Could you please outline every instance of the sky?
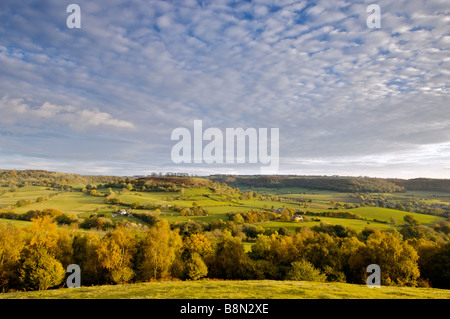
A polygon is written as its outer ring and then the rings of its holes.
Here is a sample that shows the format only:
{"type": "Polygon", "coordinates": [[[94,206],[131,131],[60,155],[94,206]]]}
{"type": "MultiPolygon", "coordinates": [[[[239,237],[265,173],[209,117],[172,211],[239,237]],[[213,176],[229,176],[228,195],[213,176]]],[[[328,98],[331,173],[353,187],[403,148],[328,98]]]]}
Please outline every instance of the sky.
{"type": "Polygon", "coordinates": [[[176,128],[186,128],[194,134],[194,120],[202,120],[203,129],[216,128],[225,134],[227,128],[279,128],[279,165],[273,174],[365,176],[407,178],[426,177],[450,179],[450,2],[446,0],[293,1],[287,0],[230,1],[226,0],[203,1],[45,0],[1,0],[0,5],[0,169],[42,169],[62,172],[128,176],[149,174],[153,172],[182,172],[199,175],[220,174],[260,174],[263,163],[175,163],[170,153],[177,142],[170,137],[176,128]],[[80,28],[68,28],[69,4],[77,4],[80,9],[80,28]],[[367,22],[373,12],[366,9],[372,3],[380,8],[380,28],[369,28],[367,22]]]}

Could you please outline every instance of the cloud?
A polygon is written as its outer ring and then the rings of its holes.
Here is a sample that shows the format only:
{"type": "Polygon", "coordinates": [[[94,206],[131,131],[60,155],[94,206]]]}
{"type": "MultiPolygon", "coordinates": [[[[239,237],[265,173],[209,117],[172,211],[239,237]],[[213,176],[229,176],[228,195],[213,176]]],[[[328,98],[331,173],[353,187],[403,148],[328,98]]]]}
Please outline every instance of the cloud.
{"type": "Polygon", "coordinates": [[[0,122],[7,124],[27,125],[29,122],[33,126],[39,126],[44,123],[56,126],[63,126],[67,125],[74,130],[87,130],[95,128],[124,129],[135,129],[133,123],[126,121],[113,118],[110,114],[96,110],[79,109],[73,106],[64,106],[56,105],[46,102],[39,106],[33,106],[22,98],[11,99],[5,95],[0,101],[0,111],[4,116],[0,117],[0,122]]]}
{"type": "MultiPolygon", "coordinates": [[[[106,133],[136,141],[139,146],[129,151],[129,160],[136,163],[151,162],[162,167],[170,166],[171,130],[192,125],[193,119],[202,119],[206,125],[217,127],[280,127],[280,151],[287,171],[313,159],[335,163],[339,157],[339,168],[343,171],[346,162],[351,169],[358,160],[362,171],[374,169],[369,159],[375,155],[414,152],[428,145],[443,144],[450,142],[450,127],[447,119],[450,69],[449,51],[448,5],[441,1],[380,1],[382,29],[368,29],[366,23],[368,1],[260,1],[242,2],[220,1],[130,1],[78,1],[82,11],[82,29],[65,28],[65,2],[44,0],[39,5],[25,5],[12,1],[3,1],[0,6],[0,62],[2,66],[0,77],[0,123],[14,133],[26,126],[28,131],[77,132],[106,133]]],[[[94,154],[94,146],[82,139],[71,141],[73,148],[94,154]]],[[[32,143],[28,137],[14,140],[17,149],[25,149],[32,143]]],[[[384,162],[386,170],[395,174],[396,169],[384,162]]],[[[441,158],[438,151],[432,158],[441,158]]],[[[403,163],[413,168],[413,162],[403,163]]],[[[202,173],[210,167],[201,167],[202,173]]]]}

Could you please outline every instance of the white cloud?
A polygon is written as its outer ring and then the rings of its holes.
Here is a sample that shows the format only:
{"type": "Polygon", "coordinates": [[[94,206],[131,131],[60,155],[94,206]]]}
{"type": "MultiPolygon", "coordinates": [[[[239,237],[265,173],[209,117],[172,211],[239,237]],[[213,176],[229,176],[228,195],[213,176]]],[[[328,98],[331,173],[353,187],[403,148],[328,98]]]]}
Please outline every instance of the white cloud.
{"type": "Polygon", "coordinates": [[[4,115],[0,118],[0,122],[8,124],[31,125],[40,125],[44,123],[56,126],[67,125],[75,130],[87,130],[98,127],[102,128],[119,129],[135,129],[133,123],[123,120],[113,118],[110,114],[96,110],[79,109],[73,106],[65,106],[55,105],[45,101],[41,106],[34,107],[21,98],[10,99],[7,95],[0,99],[0,112],[4,115]]]}

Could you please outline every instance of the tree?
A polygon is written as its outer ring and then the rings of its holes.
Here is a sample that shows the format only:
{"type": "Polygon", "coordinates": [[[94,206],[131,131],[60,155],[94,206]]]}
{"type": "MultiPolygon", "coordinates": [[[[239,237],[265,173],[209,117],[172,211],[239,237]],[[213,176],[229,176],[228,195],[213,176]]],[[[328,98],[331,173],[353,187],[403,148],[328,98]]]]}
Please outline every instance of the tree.
{"type": "Polygon", "coordinates": [[[100,239],[96,234],[90,233],[84,234],[76,234],[73,239],[72,243],[73,255],[73,259],[75,264],[79,265],[83,272],[82,275],[82,283],[87,285],[90,284],[98,284],[102,283],[102,270],[101,265],[98,264],[98,251],[100,239]]]}
{"type": "Polygon", "coordinates": [[[241,239],[237,237],[233,237],[229,231],[224,231],[224,233],[217,245],[215,254],[208,259],[210,273],[214,278],[233,279],[245,279],[249,277],[248,269],[251,261],[246,254],[242,244],[241,239]]]}
{"type": "Polygon", "coordinates": [[[307,261],[302,259],[303,260],[293,262],[291,265],[291,269],[288,274],[286,279],[290,280],[301,281],[309,281],[324,282],[326,279],[326,275],[321,273],[320,270],[316,269],[311,263],[307,261]]]}
{"type": "Polygon", "coordinates": [[[50,254],[54,254],[56,252],[58,239],[59,237],[57,224],[49,215],[39,218],[32,219],[32,226],[27,232],[29,236],[28,237],[26,248],[30,251],[37,250],[43,248],[47,250],[50,254]]]}
{"type": "Polygon", "coordinates": [[[392,224],[394,227],[397,223],[397,219],[395,217],[391,216],[390,219],[391,226],[392,224]]]}
{"type": "Polygon", "coordinates": [[[419,265],[422,277],[431,281],[432,287],[448,289],[450,288],[450,243],[440,244],[422,239],[418,240],[415,240],[415,246],[420,257],[419,260],[419,265]]]}
{"type": "Polygon", "coordinates": [[[17,284],[16,280],[17,276],[16,271],[20,265],[20,260],[21,252],[24,243],[21,235],[21,231],[11,224],[5,225],[0,223],[0,288],[4,293],[17,284]]]}
{"type": "Polygon", "coordinates": [[[21,283],[23,287],[30,289],[46,289],[60,284],[64,278],[65,272],[61,262],[55,258],[58,251],[58,245],[59,235],[56,222],[48,215],[42,216],[44,217],[32,219],[32,226],[26,230],[27,234],[24,247],[21,253],[21,266],[19,270],[21,283]]]}
{"type": "Polygon", "coordinates": [[[412,226],[416,226],[420,225],[420,222],[415,219],[414,218],[412,215],[405,215],[403,218],[406,223],[412,226]]]}
{"type": "Polygon", "coordinates": [[[132,261],[134,257],[136,246],[136,240],[131,231],[122,226],[118,226],[113,230],[109,232],[103,237],[98,246],[97,251],[99,264],[106,272],[106,276],[107,280],[117,283],[122,283],[129,282],[135,275],[132,261]]]}
{"type": "Polygon", "coordinates": [[[68,228],[63,228],[58,230],[58,236],[57,245],[55,251],[55,255],[56,259],[60,261],[64,268],[67,268],[67,266],[73,263],[73,248],[72,243],[73,239],[71,234],[70,233],[67,229],[68,228]]]}
{"type": "Polygon", "coordinates": [[[43,246],[27,254],[27,255],[20,270],[20,279],[23,288],[34,290],[44,290],[58,285],[62,283],[65,277],[65,271],[61,263],[49,254],[49,253],[43,246]]]}
{"type": "Polygon", "coordinates": [[[382,285],[415,286],[420,275],[418,265],[418,255],[415,249],[410,245],[393,234],[376,229],[368,238],[365,246],[360,247],[349,259],[349,265],[360,283],[365,282],[366,272],[367,265],[376,264],[380,266],[381,270],[381,277],[382,285]]]}
{"type": "Polygon", "coordinates": [[[251,246],[251,250],[249,254],[252,259],[257,260],[268,260],[270,252],[271,246],[271,239],[269,236],[265,235],[259,235],[256,240],[255,243],[251,246]]]}
{"type": "Polygon", "coordinates": [[[333,237],[325,233],[319,232],[321,233],[315,233],[304,241],[304,247],[302,251],[302,256],[307,260],[312,263],[315,267],[323,271],[329,266],[337,271],[341,271],[342,267],[341,262],[341,250],[338,245],[339,239],[333,237]]]}
{"type": "Polygon", "coordinates": [[[138,267],[140,279],[145,280],[165,278],[169,277],[172,264],[173,264],[182,245],[182,241],[178,231],[172,230],[171,231],[169,222],[165,220],[160,220],[151,228],[147,231],[142,241],[138,258],[139,262],[138,267]]]}
{"type": "Polygon", "coordinates": [[[238,213],[234,215],[232,219],[232,221],[236,224],[242,224],[244,223],[244,219],[241,214],[238,213]]]}
{"type": "Polygon", "coordinates": [[[211,253],[212,251],[212,246],[210,240],[203,234],[191,234],[184,239],[183,244],[183,255],[187,258],[196,253],[200,256],[203,257],[211,253]]]}
{"type": "Polygon", "coordinates": [[[57,259],[50,255],[46,249],[41,247],[27,255],[20,270],[20,278],[22,286],[27,289],[36,290],[36,289],[43,290],[59,285],[63,282],[65,275],[65,271],[61,263],[57,259]]]}
{"type": "Polygon", "coordinates": [[[206,277],[208,273],[208,269],[206,265],[201,257],[198,253],[193,253],[187,261],[186,264],[186,273],[188,278],[193,280],[197,280],[203,277],[206,277]]]}
{"type": "Polygon", "coordinates": [[[244,225],[243,230],[244,233],[250,238],[257,238],[259,234],[260,235],[264,234],[264,229],[261,225],[257,225],[251,224],[249,225],[244,225]]]}
{"type": "Polygon", "coordinates": [[[212,253],[212,246],[210,240],[203,234],[192,234],[184,238],[183,243],[182,251],[180,256],[181,270],[176,272],[176,275],[181,278],[188,278],[194,280],[196,280],[206,276],[208,273],[208,269],[203,259],[206,256],[212,253]]]}
{"type": "Polygon", "coordinates": [[[137,209],[141,206],[140,202],[136,202],[138,201],[134,202],[129,206],[133,209],[137,209]]]}
{"type": "Polygon", "coordinates": [[[353,256],[357,256],[361,248],[365,246],[365,243],[361,241],[355,237],[348,237],[342,239],[340,243],[340,259],[341,257],[340,263],[342,267],[342,271],[346,278],[347,282],[354,283],[360,283],[360,273],[356,273],[350,268],[349,261],[353,256]]]}

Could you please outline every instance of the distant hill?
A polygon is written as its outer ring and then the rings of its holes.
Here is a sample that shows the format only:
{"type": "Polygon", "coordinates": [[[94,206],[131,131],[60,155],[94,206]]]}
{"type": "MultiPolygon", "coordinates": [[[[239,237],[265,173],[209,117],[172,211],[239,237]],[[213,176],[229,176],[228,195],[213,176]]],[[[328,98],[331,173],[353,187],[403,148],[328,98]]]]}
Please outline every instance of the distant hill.
{"type": "Polygon", "coordinates": [[[149,177],[141,177],[134,180],[136,182],[141,182],[159,184],[173,184],[177,186],[195,186],[193,185],[204,187],[210,186],[212,183],[212,181],[207,179],[195,177],[189,177],[167,176],[161,176],[163,177],[155,176],[151,176],[149,177]]]}
{"type": "Polygon", "coordinates": [[[211,175],[210,179],[216,181],[225,183],[233,187],[270,187],[274,188],[293,187],[344,192],[380,192],[384,193],[403,192],[410,190],[416,190],[450,192],[450,180],[421,178],[405,180],[401,179],[388,179],[364,177],[323,176],[293,176],[279,175],[265,176],[261,175],[255,176],[233,175],[211,175]]]}
{"type": "Polygon", "coordinates": [[[4,186],[19,185],[40,185],[45,186],[54,185],[52,186],[71,184],[84,184],[105,183],[115,181],[121,179],[121,178],[113,176],[83,175],[67,173],[54,172],[42,170],[0,170],[0,185],[4,186]]]}
{"type": "Polygon", "coordinates": [[[155,175],[143,177],[128,177],[89,175],[84,175],[36,170],[0,170],[0,186],[25,185],[37,185],[58,187],[62,185],[77,184],[97,184],[126,183],[141,184],[172,185],[178,187],[211,187],[213,182],[224,183],[231,187],[268,187],[275,188],[292,187],[343,192],[375,192],[386,193],[412,191],[423,191],[450,192],[450,179],[417,178],[413,179],[390,179],[363,177],[325,176],[268,175],[212,175],[208,177],[191,177],[186,174],[172,175],[155,175]]]}
{"type": "Polygon", "coordinates": [[[397,184],[398,186],[403,187],[408,190],[434,191],[443,192],[450,192],[450,179],[441,179],[419,178],[403,180],[393,180],[393,183],[397,184]]]}

